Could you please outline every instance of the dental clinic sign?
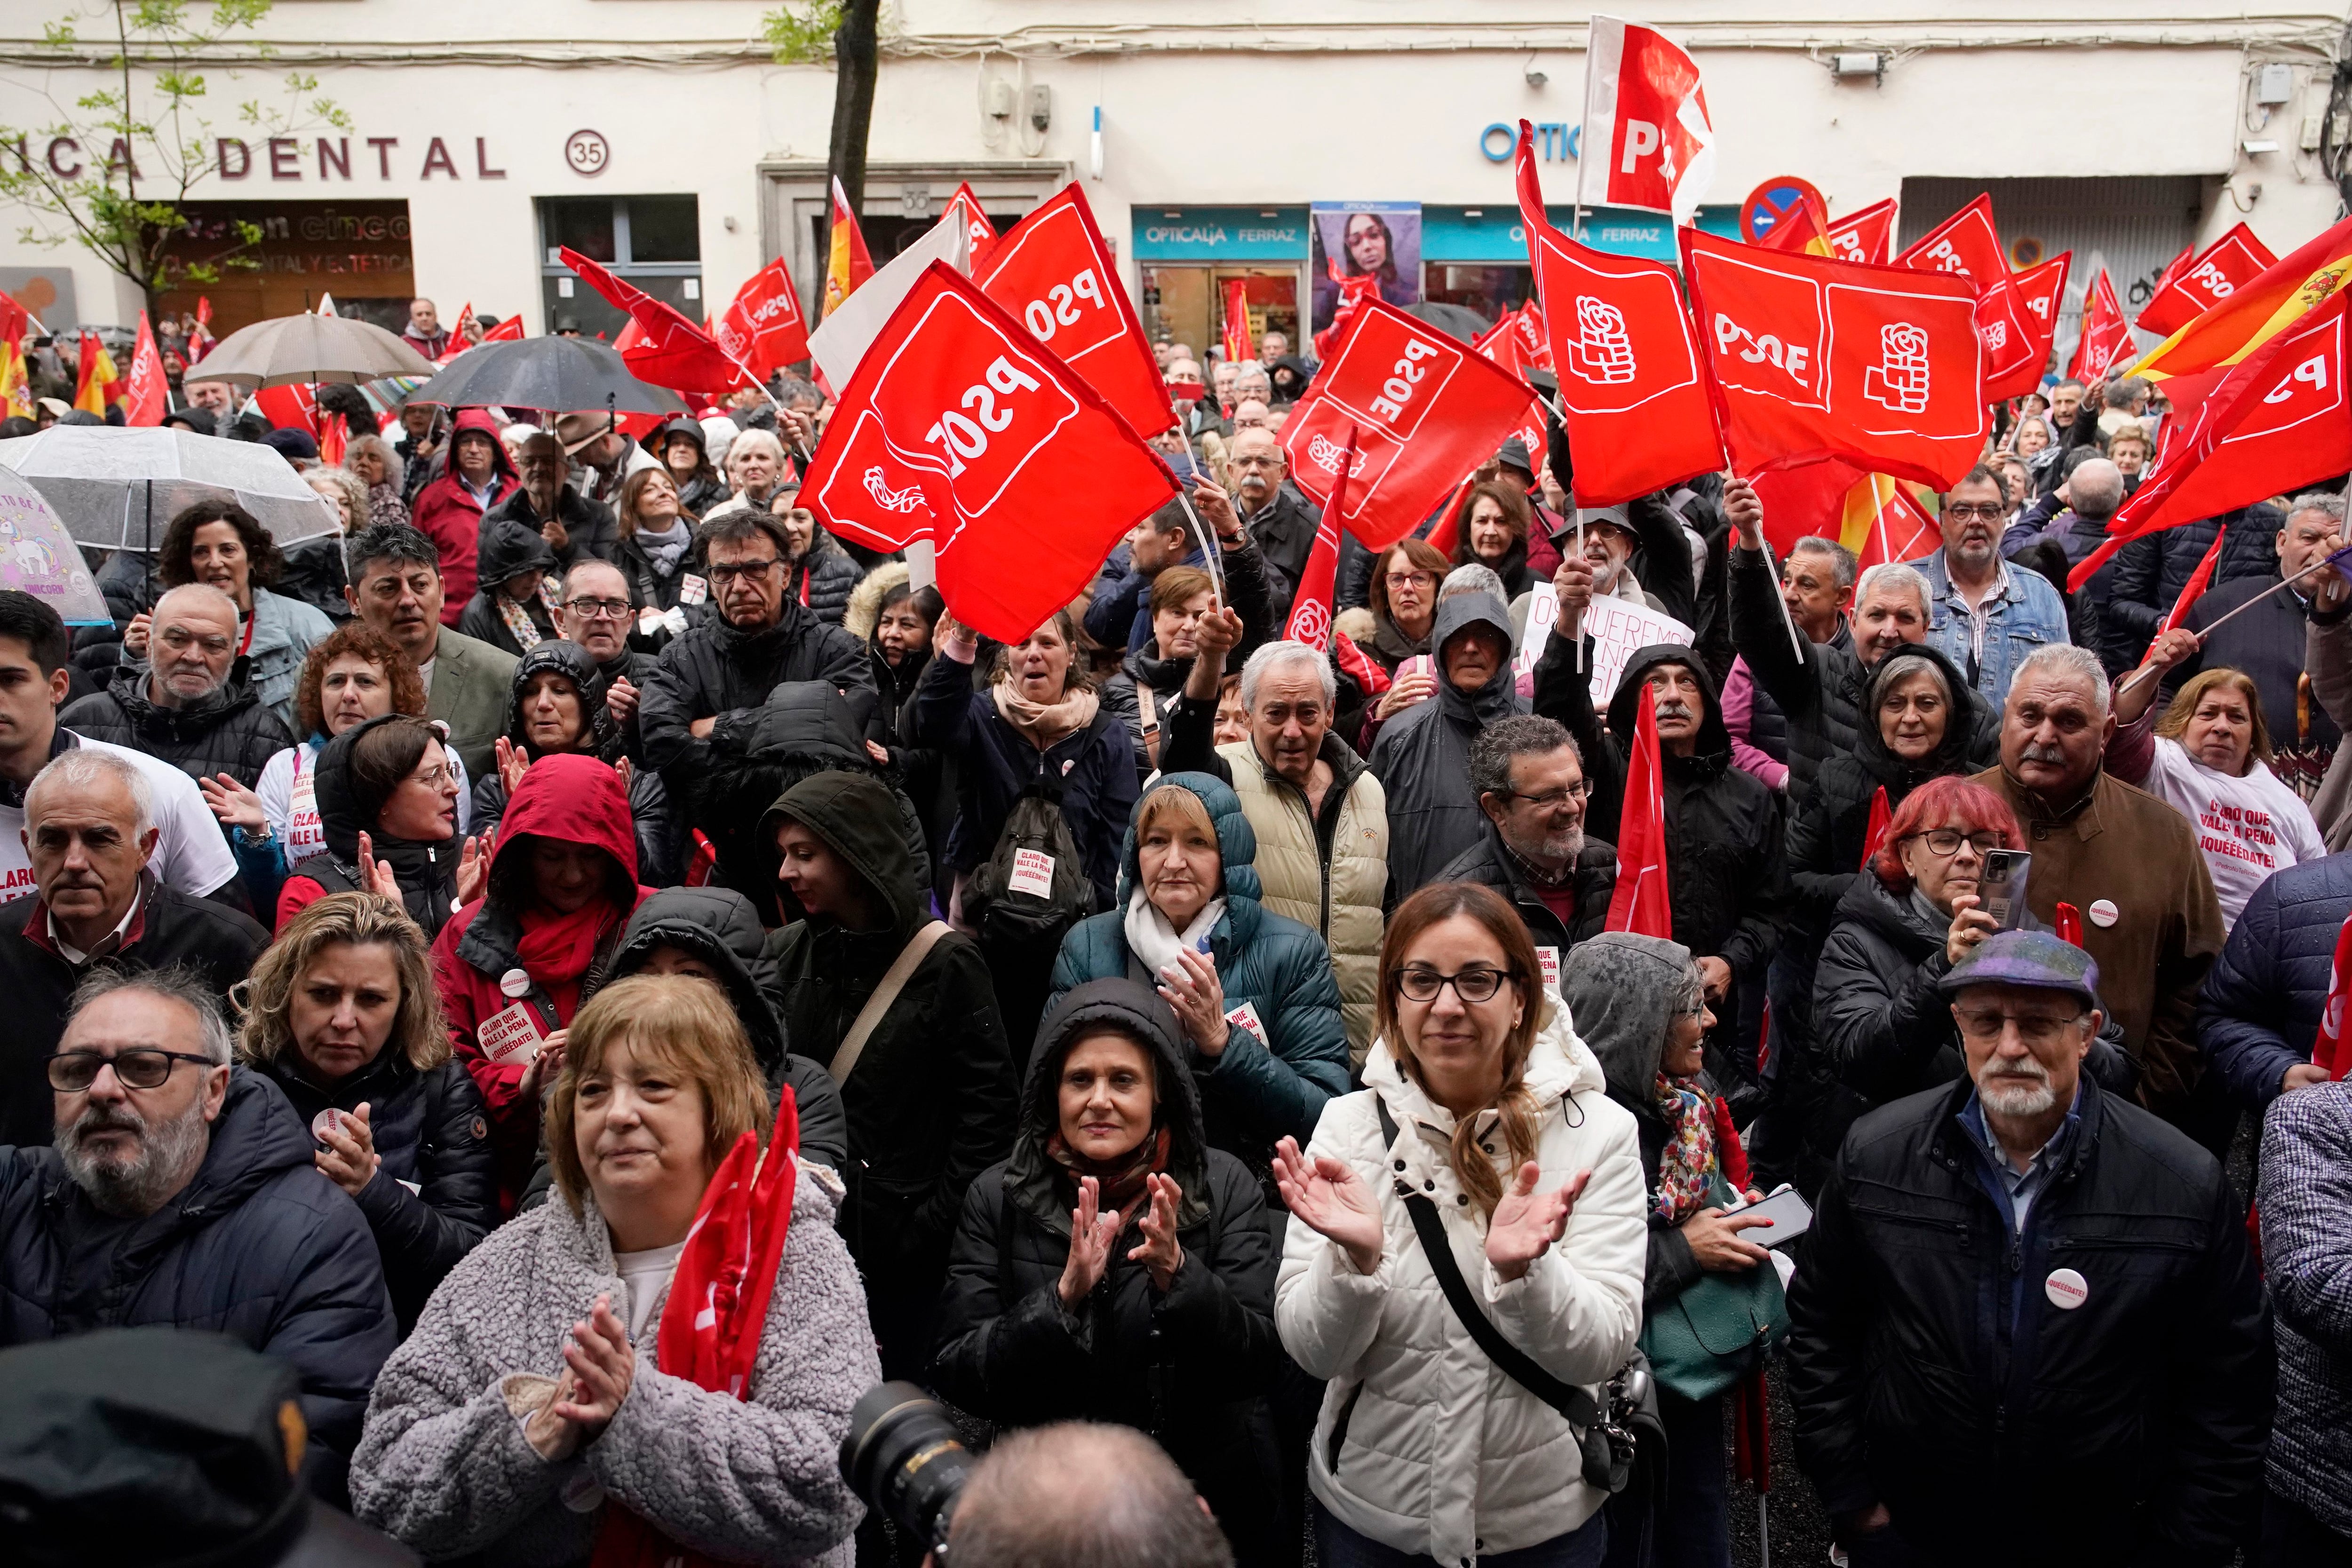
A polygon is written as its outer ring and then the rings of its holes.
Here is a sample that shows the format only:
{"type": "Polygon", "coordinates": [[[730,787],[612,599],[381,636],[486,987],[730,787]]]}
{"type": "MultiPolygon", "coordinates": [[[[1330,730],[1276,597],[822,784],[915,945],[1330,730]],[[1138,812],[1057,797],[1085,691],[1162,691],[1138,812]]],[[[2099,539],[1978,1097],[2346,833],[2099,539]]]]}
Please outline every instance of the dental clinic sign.
{"type": "MultiPolygon", "coordinates": [[[[1579,157],[1581,126],[1559,121],[1533,125],[1530,138],[1541,161],[1573,162],[1579,157]]],[[[1478,138],[1480,150],[1490,162],[1509,162],[1517,152],[1517,127],[1512,123],[1497,122],[1486,126],[1478,138]]]]}

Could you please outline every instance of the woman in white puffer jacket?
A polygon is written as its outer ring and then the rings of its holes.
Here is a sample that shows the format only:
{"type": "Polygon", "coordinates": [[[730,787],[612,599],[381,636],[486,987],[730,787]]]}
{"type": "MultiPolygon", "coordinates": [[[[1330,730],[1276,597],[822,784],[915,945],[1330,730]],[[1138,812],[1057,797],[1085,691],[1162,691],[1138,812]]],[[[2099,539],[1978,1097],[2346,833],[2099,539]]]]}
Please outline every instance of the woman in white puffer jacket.
{"type": "Polygon", "coordinates": [[[1580,1432],[1489,1360],[1449,1307],[1396,1188],[1401,1181],[1433,1200],[1469,1290],[1499,1333],[1553,1376],[1606,1401],[1604,1384],[1626,1361],[1640,1328],[1646,1197],[1633,1117],[1607,1099],[1603,1072],[1546,986],[1525,927],[1496,894],[1470,883],[1437,883],[1412,895],[1391,917],[1381,960],[1378,1038],[1362,1070],[1366,1090],[1330,1101],[1305,1153],[1285,1139],[1275,1169],[1292,1218],[1277,1288],[1276,1322],[1283,1344],[1310,1376],[1329,1382],[1308,1465],[1319,1560],[1326,1568],[1431,1562],[1455,1568],[1507,1554],[1513,1568],[1584,1568],[1602,1561],[1605,1492],[1582,1481],[1580,1432]],[[1399,1130],[1392,1147],[1381,1124],[1382,1104],[1399,1130]]]}

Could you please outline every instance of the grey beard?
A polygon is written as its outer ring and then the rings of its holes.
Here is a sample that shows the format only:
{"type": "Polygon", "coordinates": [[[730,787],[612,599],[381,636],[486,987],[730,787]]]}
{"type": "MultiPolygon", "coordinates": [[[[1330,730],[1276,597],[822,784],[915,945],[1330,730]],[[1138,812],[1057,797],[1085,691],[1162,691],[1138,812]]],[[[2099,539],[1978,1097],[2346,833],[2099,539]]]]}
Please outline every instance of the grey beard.
{"type": "Polygon", "coordinates": [[[1555,863],[1564,868],[1572,868],[1580,855],[1586,839],[1580,824],[1561,834],[1549,835],[1530,841],[1507,841],[1512,849],[1524,859],[1538,864],[1555,863]]]}
{"type": "Polygon", "coordinates": [[[193,1176],[209,1145],[209,1126],[199,1097],[179,1117],[158,1125],[148,1124],[132,1111],[109,1112],[91,1106],[68,1128],[58,1130],[54,1142],[68,1174],[102,1212],[120,1218],[142,1218],[156,1211],[193,1176]],[[100,1129],[135,1127],[140,1131],[139,1152],[127,1158],[99,1158],[83,1148],[82,1135],[100,1129]]]}
{"type": "Polygon", "coordinates": [[[1979,1100],[1987,1110],[2004,1116],[2023,1117],[2044,1114],[2055,1105],[2055,1094],[2046,1070],[2032,1062],[2026,1072],[2009,1071],[1979,1081],[1978,1090],[1979,1100]]]}

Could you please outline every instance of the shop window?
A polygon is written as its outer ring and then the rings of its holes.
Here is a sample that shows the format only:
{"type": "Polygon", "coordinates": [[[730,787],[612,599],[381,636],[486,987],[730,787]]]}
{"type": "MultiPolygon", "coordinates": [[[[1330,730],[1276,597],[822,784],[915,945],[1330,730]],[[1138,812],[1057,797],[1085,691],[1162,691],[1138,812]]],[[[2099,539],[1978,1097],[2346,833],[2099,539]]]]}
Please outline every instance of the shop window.
{"type": "Polygon", "coordinates": [[[1503,314],[1526,303],[1532,294],[1532,268],[1523,265],[1432,264],[1425,266],[1425,297],[1431,303],[1449,303],[1472,309],[1490,324],[1498,320],[1503,314]]]}
{"type": "Polygon", "coordinates": [[[1244,281],[1252,357],[1260,336],[1269,329],[1283,332],[1295,349],[1300,342],[1299,272],[1296,266],[1194,266],[1158,264],[1139,267],[1142,288],[1139,314],[1147,336],[1154,341],[1173,340],[1187,344],[1205,365],[1213,348],[1222,341],[1229,281],[1244,281]]]}
{"type": "Polygon", "coordinates": [[[625,322],[626,316],[582,282],[559,259],[565,246],[609,267],[613,272],[698,323],[710,311],[701,287],[698,197],[686,194],[582,198],[543,198],[538,203],[545,325],[550,332],[567,318],[585,334],[612,340],[625,322]]]}

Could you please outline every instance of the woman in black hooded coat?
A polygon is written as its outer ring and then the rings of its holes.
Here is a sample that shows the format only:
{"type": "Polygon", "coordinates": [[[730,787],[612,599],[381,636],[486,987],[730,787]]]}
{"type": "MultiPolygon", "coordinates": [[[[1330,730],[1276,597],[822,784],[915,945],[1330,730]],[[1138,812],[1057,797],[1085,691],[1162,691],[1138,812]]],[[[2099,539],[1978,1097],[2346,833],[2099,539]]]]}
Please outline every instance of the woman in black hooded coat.
{"type": "Polygon", "coordinates": [[[1007,1427],[1074,1419],[1120,1423],[1150,1433],[1187,1473],[1222,1525],[1242,1565],[1297,1561],[1297,1542],[1278,1523],[1277,1479],[1282,1470],[1266,1400],[1286,1364],[1272,1314],[1280,1248],[1257,1184],[1239,1160],[1205,1144],[1196,1087],[1185,1064],[1180,1028],[1169,1006],[1139,982],[1115,977],[1074,988],[1046,1018],[1030,1062],[1013,1155],[975,1178],[966,1194],[942,1297],[933,1383],[956,1406],[1007,1427]],[[1074,1148],[1073,1123],[1102,1119],[1100,1075],[1064,1071],[1077,1047],[1108,1036],[1139,1049],[1150,1066],[1150,1120],[1131,1146],[1106,1160],[1074,1148]],[[1088,1213],[1098,1200],[1108,1239],[1074,1240],[1073,1210],[1088,1213]],[[1164,1229],[1172,1220],[1175,1266],[1167,1270],[1164,1229]]]}
{"type": "MultiPolygon", "coordinates": [[[[360,862],[360,838],[366,834],[373,861],[393,871],[404,907],[429,938],[436,937],[460,900],[459,874],[465,848],[451,816],[449,836],[436,840],[412,839],[386,831],[383,813],[394,791],[354,775],[353,754],[363,742],[402,776],[426,761],[426,750],[438,743],[442,762],[455,770],[455,757],[428,721],[394,713],[369,719],[335,737],[320,754],[315,771],[314,794],[326,851],[290,868],[278,897],[277,923],[280,928],[301,908],[330,894],[365,891],[360,862]]],[[[481,868],[468,867],[475,884],[465,892],[478,894],[481,868]]]]}
{"type": "Polygon", "coordinates": [[[559,566],[553,550],[538,531],[512,518],[491,517],[483,520],[477,555],[478,590],[463,610],[457,630],[517,658],[528,651],[517,623],[528,623],[536,640],[530,646],[558,638],[553,590],[559,566]],[[527,591],[519,597],[509,591],[519,581],[527,591]]]}

